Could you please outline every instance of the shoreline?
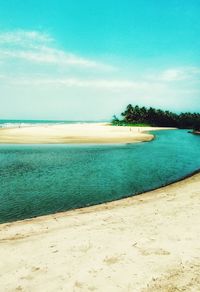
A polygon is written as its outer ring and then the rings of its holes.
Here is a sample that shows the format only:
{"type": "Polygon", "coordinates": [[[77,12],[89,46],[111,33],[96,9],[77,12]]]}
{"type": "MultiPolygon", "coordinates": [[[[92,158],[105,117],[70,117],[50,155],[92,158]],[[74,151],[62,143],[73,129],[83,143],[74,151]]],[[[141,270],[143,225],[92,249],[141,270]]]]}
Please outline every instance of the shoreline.
{"type": "Polygon", "coordinates": [[[149,291],[188,290],[193,289],[197,292],[200,288],[200,283],[198,279],[200,268],[199,243],[200,225],[194,223],[199,221],[200,187],[200,172],[190,177],[161,188],[139,195],[103,204],[35,218],[0,225],[0,255],[2,260],[0,264],[1,271],[8,271],[2,275],[1,287],[7,291],[30,291],[59,291],[63,289],[70,291],[107,291],[149,291]],[[48,283],[47,279],[52,279],[48,283]]]}
{"type": "Polygon", "coordinates": [[[106,123],[90,123],[86,124],[85,123],[81,124],[49,125],[39,125],[31,127],[26,126],[18,128],[17,127],[9,128],[0,128],[0,144],[112,144],[131,143],[146,142],[150,141],[154,139],[154,135],[147,132],[151,131],[174,129],[172,128],[146,127],[139,127],[113,126],[106,123]]]}
{"type": "Polygon", "coordinates": [[[5,224],[12,224],[29,221],[40,219],[43,220],[48,219],[49,216],[59,217],[60,216],[65,216],[69,213],[72,212],[72,213],[77,211],[78,212],[79,212],[79,210],[81,214],[83,209],[83,213],[87,212],[92,212],[92,209],[91,211],[87,210],[90,209],[94,208],[96,210],[100,205],[100,208],[105,206],[105,208],[107,204],[115,204],[115,202],[120,202],[127,199],[145,195],[147,193],[148,193],[163,189],[175,184],[186,180],[193,177],[194,176],[199,174],[200,176],[200,169],[198,169],[174,181],[156,188],[151,189],[143,192],[129,195],[113,200],[99,203],[99,204],[85,206],[81,207],[53,213],[41,215],[34,217],[33,217],[22,219],[11,221],[0,223],[0,229],[1,231],[1,226],[5,224]]]}
{"type": "Polygon", "coordinates": [[[71,209],[64,211],[54,213],[41,215],[35,217],[27,218],[13,221],[3,222],[5,223],[0,223],[0,232],[1,230],[2,225],[11,225],[16,223],[17,224],[30,223],[28,222],[37,220],[41,221],[51,219],[53,218],[51,217],[64,217],[72,214],[69,213],[76,213],[76,212],[81,214],[84,213],[91,213],[96,210],[99,209],[99,210],[103,208],[107,209],[107,205],[113,205],[114,207],[118,205],[121,205],[122,202],[130,199],[131,200],[136,197],[136,198],[140,196],[142,197],[144,195],[158,191],[161,191],[162,189],[166,189],[171,186],[181,183],[187,182],[187,180],[194,177],[198,175],[199,175],[200,178],[200,169],[198,169],[184,176],[177,180],[162,186],[150,190],[144,191],[144,192],[131,195],[128,195],[124,197],[110,201],[104,202],[98,204],[80,207],[78,208],[71,209]]]}

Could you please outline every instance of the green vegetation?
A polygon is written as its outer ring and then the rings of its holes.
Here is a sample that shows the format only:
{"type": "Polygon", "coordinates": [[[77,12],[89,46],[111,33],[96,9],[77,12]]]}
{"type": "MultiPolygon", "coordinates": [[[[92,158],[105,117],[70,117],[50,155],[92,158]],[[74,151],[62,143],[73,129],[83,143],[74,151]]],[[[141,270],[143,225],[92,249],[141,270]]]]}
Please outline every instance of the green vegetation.
{"type": "Polygon", "coordinates": [[[122,126],[120,125],[127,126],[148,126],[171,127],[175,127],[185,129],[192,129],[196,131],[200,131],[200,113],[191,113],[189,112],[178,114],[168,111],[164,111],[160,109],[141,107],[137,105],[133,107],[130,103],[121,115],[123,117],[120,121],[114,114],[112,124],[122,126]]]}

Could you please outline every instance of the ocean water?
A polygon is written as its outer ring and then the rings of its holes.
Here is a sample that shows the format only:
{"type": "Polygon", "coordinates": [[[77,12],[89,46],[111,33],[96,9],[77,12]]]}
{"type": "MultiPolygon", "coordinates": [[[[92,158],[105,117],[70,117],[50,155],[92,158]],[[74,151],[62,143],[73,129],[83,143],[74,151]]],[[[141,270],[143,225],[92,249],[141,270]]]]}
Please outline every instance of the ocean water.
{"type": "MultiPolygon", "coordinates": [[[[0,128],[14,127],[25,126],[33,126],[44,125],[62,124],[66,124],[89,123],[93,123],[96,121],[76,121],[58,120],[4,120],[6,119],[2,120],[0,118],[0,128]]],[[[104,122],[108,122],[106,121],[101,121],[104,122]]]]}
{"type": "Polygon", "coordinates": [[[166,185],[183,177],[200,168],[200,136],[189,134],[184,130],[172,130],[168,131],[160,131],[154,132],[156,138],[153,142],[135,144],[113,145],[0,145],[0,223],[38,216],[100,203],[110,201],[137,194],[166,185]]]}

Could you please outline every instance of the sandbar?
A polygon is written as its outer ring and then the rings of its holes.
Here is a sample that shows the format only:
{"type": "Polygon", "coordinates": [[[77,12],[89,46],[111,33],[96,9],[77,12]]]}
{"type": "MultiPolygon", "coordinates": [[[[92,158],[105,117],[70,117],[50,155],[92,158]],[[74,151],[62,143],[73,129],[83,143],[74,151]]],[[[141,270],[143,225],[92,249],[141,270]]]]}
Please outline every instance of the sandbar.
{"type": "Polygon", "coordinates": [[[168,129],[168,128],[139,127],[114,126],[104,123],[83,123],[81,124],[71,124],[49,125],[23,126],[22,127],[0,128],[0,143],[3,144],[82,144],[87,143],[87,144],[118,143],[130,143],[151,141],[155,136],[146,132],[151,130],[168,129]]]}

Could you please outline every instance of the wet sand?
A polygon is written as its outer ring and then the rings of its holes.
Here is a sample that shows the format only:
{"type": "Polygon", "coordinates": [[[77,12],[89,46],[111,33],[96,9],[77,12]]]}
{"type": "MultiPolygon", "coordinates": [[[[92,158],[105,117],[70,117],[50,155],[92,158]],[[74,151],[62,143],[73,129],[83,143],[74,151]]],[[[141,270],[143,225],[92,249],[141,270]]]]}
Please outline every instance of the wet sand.
{"type": "Polygon", "coordinates": [[[87,208],[0,225],[0,275],[1,291],[91,291],[128,291],[132,292],[143,291],[150,292],[155,291],[200,291],[200,223],[200,173],[191,177],[163,188],[137,196],[113,202],[87,208]]]}
{"type": "Polygon", "coordinates": [[[144,133],[146,131],[161,129],[168,129],[166,128],[138,127],[121,127],[113,126],[103,123],[94,123],[90,124],[75,124],[53,125],[49,125],[43,126],[39,125],[30,127],[0,128],[0,143],[13,144],[63,144],[98,143],[131,143],[138,142],[151,141],[154,137],[152,134],[144,133]]]}

